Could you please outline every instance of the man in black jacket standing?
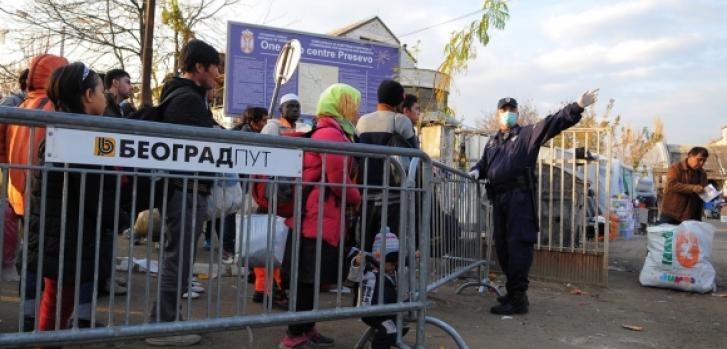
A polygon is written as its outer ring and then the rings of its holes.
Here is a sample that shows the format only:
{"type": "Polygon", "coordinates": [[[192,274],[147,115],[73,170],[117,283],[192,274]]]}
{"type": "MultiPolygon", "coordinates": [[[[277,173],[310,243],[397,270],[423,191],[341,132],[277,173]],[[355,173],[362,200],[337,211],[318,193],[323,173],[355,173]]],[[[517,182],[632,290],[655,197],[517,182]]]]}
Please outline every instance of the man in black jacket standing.
{"type": "MultiPolygon", "coordinates": [[[[158,309],[155,303],[152,321],[169,322],[181,319],[179,294],[183,293],[187,288],[190,269],[193,259],[193,247],[202,231],[202,227],[207,218],[207,199],[212,185],[211,181],[189,178],[186,182],[182,178],[170,180],[167,201],[167,210],[166,223],[168,231],[164,247],[164,257],[161,267],[161,288],[158,309]],[[181,285],[181,292],[176,285],[181,285]]],[[[215,123],[206,100],[207,91],[215,86],[215,81],[219,74],[219,52],[208,44],[199,40],[191,40],[181,49],[180,57],[182,76],[173,78],[165,83],[162,90],[161,99],[171,98],[163,110],[160,110],[163,122],[200,127],[213,127],[215,123]]],[[[194,334],[146,339],[147,344],[162,346],[184,346],[199,343],[201,336],[194,334]]]]}

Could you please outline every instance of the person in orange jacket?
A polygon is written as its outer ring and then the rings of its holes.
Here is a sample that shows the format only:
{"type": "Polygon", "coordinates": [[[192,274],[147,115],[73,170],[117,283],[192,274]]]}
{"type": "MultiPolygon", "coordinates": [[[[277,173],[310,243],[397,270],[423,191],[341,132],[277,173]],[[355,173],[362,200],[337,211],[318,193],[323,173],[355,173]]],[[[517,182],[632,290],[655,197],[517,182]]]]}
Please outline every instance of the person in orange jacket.
{"type": "MultiPolygon", "coordinates": [[[[0,124],[0,162],[9,164],[15,167],[27,165],[30,157],[34,162],[37,158],[38,147],[45,135],[45,129],[40,127],[33,128],[21,125],[0,124]]],[[[60,67],[69,63],[65,58],[50,54],[43,54],[33,58],[30,63],[27,81],[27,93],[25,99],[18,107],[29,109],[38,109],[46,111],[54,111],[54,107],[46,95],[46,84],[53,71],[60,67]]],[[[5,210],[5,228],[6,244],[17,244],[18,230],[21,218],[24,216],[26,199],[25,194],[26,182],[29,170],[15,169],[10,169],[7,195],[9,203],[5,210]]],[[[28,257],[28,273],[23,277],[26,281],[25,286],[24,321],[24,330],[32,330],[34,325],[36,277],[35,272],[37,258],[28,257]]],[[[14,246],[11,251],[16,251],[14,246]]]]}

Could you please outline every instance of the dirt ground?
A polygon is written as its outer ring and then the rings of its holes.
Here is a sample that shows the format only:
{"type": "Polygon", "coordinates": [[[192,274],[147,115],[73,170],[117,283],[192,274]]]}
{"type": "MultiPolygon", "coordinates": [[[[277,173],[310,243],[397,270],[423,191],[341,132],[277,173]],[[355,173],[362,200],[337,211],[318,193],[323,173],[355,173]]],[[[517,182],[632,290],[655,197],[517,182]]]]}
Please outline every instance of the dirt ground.
{"type": "MultiPolygon", "coordinates": [[[[472,288],[459,295],[454,294],[455,283],[429,295],[435,304],[429,314],[446,321],[457,329],[471,348],[590,348],[598,349],[615,348],[727,348],[727,297],[724,289],[718,289],[718,293],[702,295],[640,286],[638,276],[646,251],[646,236],[638,235],[628,241],[619,240],[612,242],[608,288],[603,288],[538,281],[531,282],[530,297],[531,307],[529,315],[508,318],[492,315],[487,310],[497,302],[492,294],[480,295],[472,288]],[[622,325],[642,326],[642,331],[627,330],[622,325]]],[[[252,330],[252,338],[247,331],[232,331],[205,334],[199,347],[232,348],[276,348],[285,329],[281,327],[252,330]]],[[[322,332],[337,339],[337,348],[351,348],[366,327],[360,321],[353,319],[318,324],[322,332]]],[[[0,286],[0,332],[13,332],[17,323],[17,284],[3,282],[0,286]]],[[[712,262],[717,272],[717,285],[727,285],[727,224],[711,221],[717,228],[712,254],[712,262]]],[[[442,332],[432,327],[427,327],[427,348],[455,348],[454,343],[442,332]]],[[[133,341],[127,343],[97,344],[92,347],[145,348],[144,341],[133,341]]],[[[134,288],[133,296],[144,296],[143,282],[134,288]]],[[[234,278],[223,278],[226,287],[232,288],[234,278]]],[[[335,301],[335,295],[327,294],[324,301],[329,304],[335,301]]],[[[230,307],[234,308],[234,304],[222,304],[223,309],[230,307]]],[[[203,297],[192,302],[207,302],[203,297]]],[[[406,337],[413,338],[413,332],[406,337]]]]}

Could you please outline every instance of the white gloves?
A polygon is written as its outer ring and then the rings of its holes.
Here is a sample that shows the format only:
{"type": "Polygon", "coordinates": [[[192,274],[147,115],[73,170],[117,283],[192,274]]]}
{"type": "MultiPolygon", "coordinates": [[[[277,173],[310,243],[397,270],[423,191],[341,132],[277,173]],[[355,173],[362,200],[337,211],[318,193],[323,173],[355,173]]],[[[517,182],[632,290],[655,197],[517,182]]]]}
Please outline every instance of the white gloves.
{"type": "Polygon", "coordinates": [[[599,89],[593,89],[595,90],[590,90],[583,93],[579,98],[577,102],[577,103],[581,108],[585,108],[595,103],[598,99],[598,97],[599,89]]]}
{"type": "Polygon", "coordinates": [[[469,176],[476,180],[479,179],[479,170],[477,169],[475,169],[469,172],[468,173],[469,176]]]}

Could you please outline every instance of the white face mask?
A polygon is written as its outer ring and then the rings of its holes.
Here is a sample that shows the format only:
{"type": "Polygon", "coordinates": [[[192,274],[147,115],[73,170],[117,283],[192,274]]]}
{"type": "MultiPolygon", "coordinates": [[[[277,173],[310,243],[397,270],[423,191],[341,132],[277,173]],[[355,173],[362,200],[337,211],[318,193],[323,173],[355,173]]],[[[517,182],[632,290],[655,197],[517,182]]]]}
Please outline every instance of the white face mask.
{"type": "Polygon", "coordinates": [[[500,125],[510,128],[517,124],[518,114],[514,112],[501,112],[499,116],[500,125]]]}

